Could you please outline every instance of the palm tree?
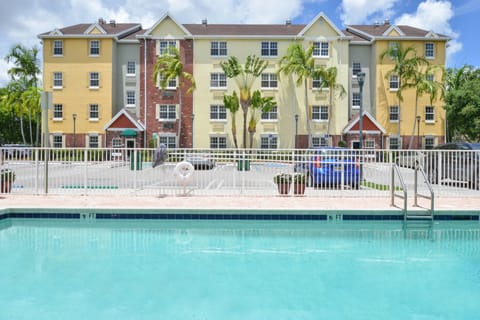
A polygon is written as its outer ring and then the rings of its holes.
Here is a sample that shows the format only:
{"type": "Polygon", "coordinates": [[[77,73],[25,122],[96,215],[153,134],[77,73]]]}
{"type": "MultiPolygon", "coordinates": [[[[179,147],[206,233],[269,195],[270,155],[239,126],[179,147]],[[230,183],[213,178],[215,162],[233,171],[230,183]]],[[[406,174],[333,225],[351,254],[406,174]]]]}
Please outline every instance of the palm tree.
{"type": "Polygon", "coordinates": [[[249,55],[246,59],[245,65],[242,65],[236,57],[232,56],[227,61],[219,63],[221,66],[226,76],[234,79],[239,89],[240,95],[240,103],[243,113],[243,143],[242,147],[246,149],[247,131],[247,120],[248,110],[251,105],[251,89],[254,82],[262,73],[268,65],[268,61],[261,60],[261,59],[254,55],[249,55]]]}
{"type": "Polygon", "coordinates": [[[412,81],[422,65],[428,65],[428,61],[423,57],[417,56],[416,51],[413,47],[408,47],[404,49],[397,43],[391,46],[379,55],[382,62],[386,58],[394,61],[393,69],[387,72],[385,78],[388,79],[393,75],[398,76],[398,89],[396,94],[399,101],[398,126],[398,134],[401,139],[401,103],[403,100],[403,91],[411,86],[409,82],[412,81]]]}
{"type": "MultiPolygon", "coordinates": [[[[187,81],[190,83],[190,87],[188,88],[187,93],[191,93],[196,87],[195,81],[193,75],[187,72],[183,71],[184,67],[178,49],[175,47],[171,46],[158,58],[154,66],[153,77],[155,83],[160,82],[160,86],[162,90],[165,90],[171,80],[179,80],[179,88],[183,87],[187,81]]],[[[177,131],[177,135],[180,143],[182,122],[182,93],[179,89],[179,119],[177,131]]]]}
{"type": "Polygon", "coordinates": [[[256,132],[256,128],[258,121],[258,117],[257,110],[261,113],[269,112],[275,105],[275,100],[271,97],[261,97],[261,91],[257,90],[253,92],[251,106],[250,120],[249,121],[248,127],[250,142],[250,149],[253,145],[253,137],[256,132]]]}
{"type": "Polygon", "coordinates": [[[238,149],[237,135],[236,124],[236,112],[239,110],[240,106],[238,97],[236,93],[236,91],[233,91],[232,95],[224,95],[223,99],[225,108],[229,110],[232,118],[232,133],[234,144],[236,149],[238,149]]]}
{"type": "Polygon", "coordinates": [[[24,116],[27,112],[23,103],[22,94],[25,90],[25,84],[20,81],[11,81],[7,87],[7,93],[2,99],[3,104],[9,109],[10,109],[14,116],[18,117],[20,120],[20,131],[22,139],[23,144],[27,144],[24,128],[24,116]]]}
{"type": "Polygon", "coordinates": [[[321,89],[325,88],[329,88],[329,96],[330,104],[328,121],[327,130],[327,134],[330,135],[330,131],[331,123],[334,107],[334,97],[336,92],[338,91],[340,97],[343,97],[346,93],[346,91],[342,84],[337,83],[337,67],[330,67],[330,68],[318,70],[315,70],[315,77],[320,76],[321,79],[320,86],[321,89]]]}
{"type": "Polygon", "coordinates": [[[295,43],[288,48],[287,53],[284,57],[282,57],[279,63],[280,67],[277,73],[279,77],[281,73],[288,75],[295,74],[297,78],[296,85],[298,86],[304,85],[305,110],[307,119],[306,121],[308,138],[308,148],[311,144],[311,135],[310,122],[308,118],[309,113],[308,92],[308,80],[321,76],[324,68],[321,66],[316,66],[313,54],[314,47],[311,45],[305,50],[301,44],[295,43]]]}

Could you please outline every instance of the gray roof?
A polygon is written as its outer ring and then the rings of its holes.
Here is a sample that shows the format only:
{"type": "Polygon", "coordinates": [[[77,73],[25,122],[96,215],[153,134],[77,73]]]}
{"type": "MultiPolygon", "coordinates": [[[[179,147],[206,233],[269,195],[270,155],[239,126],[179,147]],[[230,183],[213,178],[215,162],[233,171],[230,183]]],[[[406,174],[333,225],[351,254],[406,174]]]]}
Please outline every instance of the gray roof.
{"type": "Polygon", "coordinates": [[[203,36],[250,36],[255,35],[264,36],[294,36],[299,34],[305,27],[305,25],[283,24],[185,24],[183,25],[192,35],[203,36]]]}

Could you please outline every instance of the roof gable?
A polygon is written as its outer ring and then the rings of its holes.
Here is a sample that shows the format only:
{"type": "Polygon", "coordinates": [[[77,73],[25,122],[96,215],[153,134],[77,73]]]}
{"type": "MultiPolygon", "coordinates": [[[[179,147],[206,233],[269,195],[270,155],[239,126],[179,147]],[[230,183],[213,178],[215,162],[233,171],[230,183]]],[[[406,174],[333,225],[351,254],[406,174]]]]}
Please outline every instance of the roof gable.
{"type": "Polygon", "coordinates": [[[345,34],[333,24],[327,16],[321,11],[310,23],[306,25],[302,31],[300,31],[299,36],[310,37],[317,37],[321,36],[326,37],[345,37],[345,34]]]}
{"type": "Polygon", "coordinates": [[[191,36],[191,33],[182,25],[176,22],[177,21],[166,12],[153,26],[144,33],[144,36],[150,36],[168,39],[175,39],[184,38],[187,36],[191,36]]]}
{"type": "MultiPolygon", "coordinates": [[[[363,131],[378,132],[386,133],[386,131],[375,119],[368,111],[363,111],[362,129],[363,131]]],[[[359,123],[360,118],[359,113],[358,115],[354,117],[344,129],[343,132],[344,134],[348,133],[359,132],[359,123]]]]}
{"type": "Polygon", "coordinates": [[[405,34],[399,27],[395,25],[391,25],[383,34],[383,36],[395,37],[404,36],[405,36],[405,34]]]}
{"type": "Polygon", "coordinates": [[[115,131],[120,131],[124,129],[129,128],[134,129],[138,131],[145,131],[145,126],[132,116],[129,112],[124,109],[122,109],[104,126],[104,130],[115,131]]]}
{"type": "Polygon", "coordinates": [[[84,34],[88,35],[89,34],[107,34],[107,33],[104,28],[103,28],[97,23],[93,23],[95,24],[90,25],[90,27],[89,27],[85,30],[84,34]]]}

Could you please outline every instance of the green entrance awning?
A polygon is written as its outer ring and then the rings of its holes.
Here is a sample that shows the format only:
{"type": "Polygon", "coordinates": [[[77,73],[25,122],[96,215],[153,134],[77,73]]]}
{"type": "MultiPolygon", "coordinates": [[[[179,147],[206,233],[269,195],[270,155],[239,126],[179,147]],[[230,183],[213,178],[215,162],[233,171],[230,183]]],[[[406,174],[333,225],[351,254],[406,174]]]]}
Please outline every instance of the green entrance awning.
{"type": "Polygon", "coordinates": [[[132,129],[126,129],[122,131],[121,136],[126,137],[136,137],[137,135],[137,131],[136,131],[132,129]]]}

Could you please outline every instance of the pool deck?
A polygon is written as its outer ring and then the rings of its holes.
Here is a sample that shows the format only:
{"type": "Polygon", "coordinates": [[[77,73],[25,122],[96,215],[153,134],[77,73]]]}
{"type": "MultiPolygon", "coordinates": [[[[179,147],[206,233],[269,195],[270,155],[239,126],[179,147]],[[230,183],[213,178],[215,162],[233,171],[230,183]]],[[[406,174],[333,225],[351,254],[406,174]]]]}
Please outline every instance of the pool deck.
{"type": "MultiPolygon", "coordinates": [[[[327,210],[334,211],[367,210],[378,211],[401,210],[402,199],[396,199],[396,206],[390,206],[390,198],[386,197],[381,198],[369,197],[360,198],[350,197],[291,197],[273,196],[263,197],[259,196],[251,197],[241,196],[237,197],[225,196],[167,196],[163,197],[147,196],[109,196],[35,195],[0,194],[0,210],[21,208],[30,209],[47,209],[51,208],[60,209],[146,209],[196,209],[229,210],[239,209],[248,210],[327,210]]],[[[435,211],[475,211],[480,212],[480,197],[449,197],[449,198],[435,198],[435,211]]],[[[419,199],[420,207],[413,207],[413,199],[409,199],[408,210],[419,210],[426,209],[429,205],[429,200],[419,199]]]]}

